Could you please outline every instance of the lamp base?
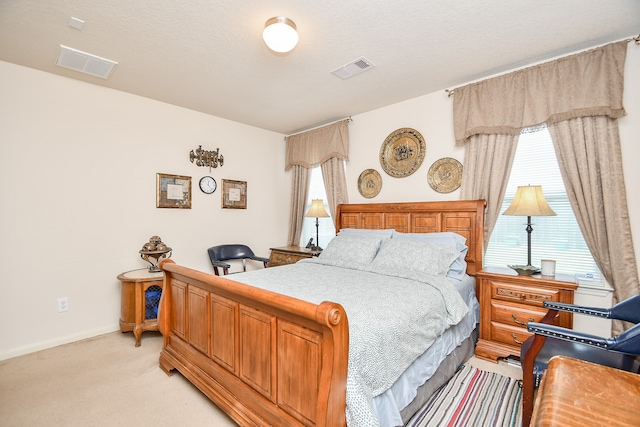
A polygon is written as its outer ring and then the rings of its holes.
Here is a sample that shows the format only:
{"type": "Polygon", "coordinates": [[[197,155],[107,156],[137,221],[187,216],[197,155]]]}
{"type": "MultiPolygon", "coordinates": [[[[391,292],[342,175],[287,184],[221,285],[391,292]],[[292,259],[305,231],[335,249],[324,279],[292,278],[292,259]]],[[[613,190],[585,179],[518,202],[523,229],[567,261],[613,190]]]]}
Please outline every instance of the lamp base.
{"type": "Polygon", "coordinates": [[[508,267],[514,270],[520,275],[530,275],[535,274],[540,272],[540,268],[529,265],[508,265],[508,267]]]}

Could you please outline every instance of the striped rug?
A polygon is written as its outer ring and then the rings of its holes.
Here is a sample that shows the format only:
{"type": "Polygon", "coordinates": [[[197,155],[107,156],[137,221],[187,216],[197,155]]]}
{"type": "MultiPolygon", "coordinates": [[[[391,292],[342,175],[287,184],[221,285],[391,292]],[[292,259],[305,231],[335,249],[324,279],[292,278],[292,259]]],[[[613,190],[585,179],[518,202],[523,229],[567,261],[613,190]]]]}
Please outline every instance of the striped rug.
{"type": "Polygon", "coordinates": [[[469,365],[464,365],[449,382],[442,387],[404,427],[410,427],[445,426],[449,427],[478,426],[492,426],[517,427],[521,425],[521,403],[522,391],[518,380],[475,368],[469,365]]]}

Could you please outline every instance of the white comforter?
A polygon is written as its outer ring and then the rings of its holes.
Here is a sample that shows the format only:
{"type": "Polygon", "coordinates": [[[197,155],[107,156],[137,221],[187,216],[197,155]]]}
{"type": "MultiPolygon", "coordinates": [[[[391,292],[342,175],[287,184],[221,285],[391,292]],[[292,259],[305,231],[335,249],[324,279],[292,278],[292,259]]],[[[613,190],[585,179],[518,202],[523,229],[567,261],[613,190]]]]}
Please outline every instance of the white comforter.
{"type": "Polygon", "coordinates": [[[347,423],[349,427],[380,426],[372,408],[373,397],[389,389],[406,368],[433,343],[436,338],[450,326],[456,324],[467,314],[469,309],[455,288],[445,276],[434,276],[415,272],[385,271],[370,264],[355,267],[320,259],[302,260],[296,264],[237,274],[233,275],[234,280],[318,304],[324,301],[340,302],[348,316],[350,337],[346,401],[347,405],[347,423]]]}

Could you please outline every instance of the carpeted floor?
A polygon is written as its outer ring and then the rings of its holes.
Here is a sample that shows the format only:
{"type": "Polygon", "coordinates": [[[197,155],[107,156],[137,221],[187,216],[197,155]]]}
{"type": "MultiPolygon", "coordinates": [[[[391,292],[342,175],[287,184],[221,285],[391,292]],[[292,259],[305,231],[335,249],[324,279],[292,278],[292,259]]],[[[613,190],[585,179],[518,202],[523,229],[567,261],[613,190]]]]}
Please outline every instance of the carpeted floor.
{"type": "MultiPolygon", "coordinates": [[[[158,367],[158,358],[162,344],[162,335],[149,331],[143,334],[141,347],[135,348],[133,334],[116,332],[0,362],[0,426],[23,427],[55,426],[59,427],[100,426],[163,426],[186,425],[192,427],[206,426],[235,427],[234,423],[196,388],[178,373],[169,377],[158,367]]],[[[516,377],[521,374],[519,368],[501,364],[494,364],[473,358],[467,363],[481,369],[498,372],[516,377]]]]}

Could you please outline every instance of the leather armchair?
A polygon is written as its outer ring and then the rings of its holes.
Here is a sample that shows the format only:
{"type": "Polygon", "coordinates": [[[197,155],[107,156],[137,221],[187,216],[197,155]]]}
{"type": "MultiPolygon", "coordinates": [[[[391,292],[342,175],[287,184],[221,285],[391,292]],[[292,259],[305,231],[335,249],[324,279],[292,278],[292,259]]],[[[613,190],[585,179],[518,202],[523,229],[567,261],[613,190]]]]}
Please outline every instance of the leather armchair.
{"type": "Polygon", "coordinates": [[[521,350],[521,359],[523,371],[523,414],[522,427],[528,427],[532,416],[534,388],[538,386],[543,373],[546,369],[550,358],[557,355],[563,355],[627,371],[638,373],[640,366],[636,359],[640,354],[640,295],[636,295],[608,309],[545,301],[543,305],[550,310],[539,322],[529,322],[526,329],[535,334],[525,341],[521,350]],[[630,322],[636,324],[626,331],[615,337],[605,338],[560,327],[551,324],[559,311],[566,311],[586,315],[630,322]]]}
{"type": "Polygon", "coordinates": [[[215,274],[219,276],[219,268],[223,269],[223,275],[228,275],[231,265],[223,261],[234,260],[242,260],[243,271],[246,271],[246,259],[262,262],[265,268],[267,267],[269,259],[267,258],[256,256],[252,250],[248,246],[240,244],[227,244],[212,247],[207,250],[212,265],[214,269],[215,274]]]}

